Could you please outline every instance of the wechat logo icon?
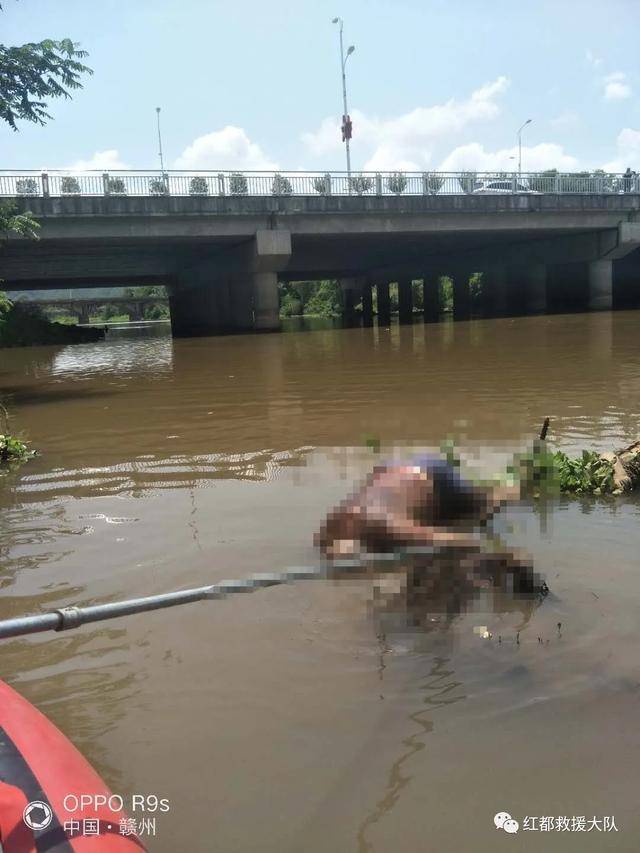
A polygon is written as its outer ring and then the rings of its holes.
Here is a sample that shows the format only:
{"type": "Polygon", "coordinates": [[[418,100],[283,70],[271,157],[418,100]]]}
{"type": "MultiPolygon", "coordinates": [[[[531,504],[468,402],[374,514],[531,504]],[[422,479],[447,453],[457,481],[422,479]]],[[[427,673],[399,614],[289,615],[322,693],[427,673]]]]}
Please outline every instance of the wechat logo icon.
{"type": "Polygon", "coordinates": [[[494,824],[497,829],[501,829],[510,834],[516,834],[519,829],[519,824],[517,820],[513,819],[509,813],[504,811],[500,811],[494,817],[494,824]]]}

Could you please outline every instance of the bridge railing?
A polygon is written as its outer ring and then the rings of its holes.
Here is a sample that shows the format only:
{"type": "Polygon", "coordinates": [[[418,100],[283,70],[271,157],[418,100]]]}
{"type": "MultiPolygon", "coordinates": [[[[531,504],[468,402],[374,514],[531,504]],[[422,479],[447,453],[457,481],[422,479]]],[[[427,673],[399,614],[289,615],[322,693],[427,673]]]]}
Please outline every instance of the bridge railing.
{"type": "Polygon", "coordinates": [[[599,171],[578,173],[532,172],[522,173],[482,172],[352,172],[350,176],[344,172],[259,172],[115,171],[111,172],[69,171],[0,171],[0,197],[66,197],[91,196],[172,197],[312,196],[364,196],[479,195],[514,194],[581,194],[640,193],[640,176],[599,171]]]}

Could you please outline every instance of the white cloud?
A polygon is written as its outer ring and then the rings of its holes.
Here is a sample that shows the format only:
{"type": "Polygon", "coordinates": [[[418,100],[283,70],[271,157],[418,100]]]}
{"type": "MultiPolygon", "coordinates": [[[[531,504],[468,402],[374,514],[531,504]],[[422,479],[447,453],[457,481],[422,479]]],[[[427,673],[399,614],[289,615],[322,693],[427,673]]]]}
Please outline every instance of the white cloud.
{"type": "Polygon", "coordinates": [[[619,172],[624,172],[628,166],[636,171],[640,171],[640,130],[628,128],[624,128],[619,134],[616,141],[617,155],[615,159],[603,165],[604,171],[619,172]]]}
{"type": "Polygon", "coordinates": [[[193,170],[199,169],[208,170],[275,170],[279,166],[269,158],[256,143],[251,142],[243,128],[232,126],[227,126],[222,129],[196,138],[175,161],[174,167],[178,169],[193,170]]]}
{"type": "MultiPolygon", "coordinates": [[[[471,123],[493,119],[501,111],[495,100],[508,89],[509,80],[502,76],[476,89],[466,100],[458,101],[452,99],[443,104],[429,107],[418,107],[411,111],[396,117],[383,119],[368,116],[358,111],[352,113],[354,133],[360,147],[369,152],[369,157],[364,166],[364,170],[418,170],[427,166],[431,162],[433,144],[458,132],[471,123]]],[[[339,121],[333,118],[325,118],[314,132],[307,132],[302,135],[303,142],[311,154],[319,156],[339,151],[342,147],[339,121]]]]}
{"type": "Polygon", "coordinates": [[[79,160],[72,164],[63,168],[66,170],[76,172],[95,170],[105,171],[130,169],[130,166],[120,160],[119,153],[115,148],[102,151],[96,151],[92,157],[88,160],[79,160]]]}
{"type": "Polygon", "coordinates": [[[604,89],[604,96],[605,100],[620,100],[629,98],[632,93],[631,87],[629,84],[625,73],[621,72],[615,72],[606,76],[603,81],[604,89]]]}
{"type": "MultiPolygon", "coordinates": [[[[502,149],[494,152],[486,151],[480,143],[471,143],[456,148],[446,157],[439,167],[438,171],[465,171],[510,172],[518,170],[518,146],[502,149]]],[[[560,171],[570,171],[578,167],[578,159],[565,153],[562,146],[554,143],[541,143],[534,146],[522,148],[522,172],[535,171],[556,168],[560,171]]]]}

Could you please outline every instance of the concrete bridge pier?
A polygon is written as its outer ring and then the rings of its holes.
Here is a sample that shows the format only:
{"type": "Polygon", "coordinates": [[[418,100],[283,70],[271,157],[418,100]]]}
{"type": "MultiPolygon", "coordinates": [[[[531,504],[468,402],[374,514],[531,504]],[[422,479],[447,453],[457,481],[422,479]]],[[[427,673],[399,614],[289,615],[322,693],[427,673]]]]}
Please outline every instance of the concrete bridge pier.
{"type": "Polygon", "coordinates": [[[526,267],[524,271],[523,280],[525,287],[525,297],[524,301],[526,313],[531,314],[538,314],[545,313],[547,306],[547,268],[545,264],[541,263],[535,263],[526,267]]]}
{"type": "Polygon", "coordinates": [[[486,300],[486,308],[488,316],[495,316],[499,317],[504,316],[508,313],[508,281],[507,270],[504,265],[495,265],[487,268],[483,273],[483,294],[486,300]]]}
{"type": "Polygon", "coordinates": [[[273,272],[256,272],[253,276],[253,292],[254,326],[255,331],[275,331],[280,328],[278,283],[277,274],[273,272]]]}
{"type": "Polygon", "coordinates": [[[227,282],[228,294],[228,311],[230,330],[238,332],[245,332],[253,329],[254,321],[252,295],[252,283],[247,273],[230,276],[227,282]]]}
{"type": "Polygon", "coordinates": [[[362,317],[364,326],[373,326],[373,311],[372,288],[372,282],[368,279],[364,279],[362,287],[362,317]]]}
{"type": "Polygon", "coordinates": [[[590,310],[611,310],[613,306],[613,261],[605,259],[599,260],[591,261],[588,266],[589,306],[590,310]]]}
{"type": "Polygon", "coordinates": [[[342,292],[343,304],[343,323],[347,326],[353,326],[356,322],[356,317],[355,306],[361,291],[361,281],[356,278],[341,278],[340,283],[342,292]]]}
{"type": "Polygon", "coordinates": [[[180,272],[176,280],[169,288],[172,329],[174,336],[212,335],[220,331],[241,330],[252,327],[255,331],[270,331],[279,329],[278,272],[285,268],[291,254],[291,234],[286,230],[275,229],[257,231],[253,239],[241,244],[226,252],[219,252],[180,272]]]}
{"type": "Polygon", "coordinates": [[[437,322],[440,318],[441,310],[440,287],[440,281],[438,276],[433,274],[423,274],[423,318],[424,322],[437,322]]]}
{"type": "Polygon", "coordinates": [[[89,310],[87,306],[82,306],[78,313],[78,324],[89,324],[90,320],[89,310]]]}
{"type": "Polygon", "coordinates": [[[471,314],[471,297],[469,285],[470,272],[467,270],[455,270],[453,273],[453,313],[454,319],[468,319],[471,314]]]}
{"type": "Polygon", "coordinates": [[[376,285],[377,299],[377,313],[379,326],[389,326],[391,321],[389,285],[389,281],[378,281],[376,285]]]}
{"type": "Polygon", "coordinates": [[[412,278],[404,277],[398,280],[398,294],[399,322],[402,324],[410,324],[413,320],[413,299],[412,278]]]}
{"type": "Polygon", "coordinates": [[[212,335],[220,331],[225,327],[227,318],[222,316],[220,302],[214,280],[207,284],[198,284],[189,280],[189,276],[181,275],[176,283],[168,287],[169,297],[172,333],[174,337],[184,337],[212,335]]]}

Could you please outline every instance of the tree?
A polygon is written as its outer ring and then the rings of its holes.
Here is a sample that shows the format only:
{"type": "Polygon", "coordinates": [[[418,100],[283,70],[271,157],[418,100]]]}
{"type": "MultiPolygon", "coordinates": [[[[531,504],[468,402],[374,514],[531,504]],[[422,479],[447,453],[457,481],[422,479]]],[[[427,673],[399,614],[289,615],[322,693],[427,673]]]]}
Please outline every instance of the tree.
{"type": "Polygon", "coordinates": [[[273,195],[292,195],[292,184],[288,178],[277,173],[274,176],[271,190],[273,195]]]}
{"type": "Polygon", "coordinates": [[[189,185],[189,195],[208,195],[208,187],[206,178],[201,176],[196,176],[191,179],[189,185]]]}
{"type": "Polygon", "coordinates": [[[233,195],[246,195],[248,192],[248,182],[246,177],[241,173],[232,173],[229,180],[229,192],[233,195]]]}
{"type": "Polygon", "coordinates": [[[18,213],[15,204],[11,202],[0,203],[0,240],[7,240],[11,233],[21,236],[33,239],[38,239],[37,231],[40,226],[29,211],[22,213],[18,213]]]}
{"type": "Polygon", "coordinates": [[[92,70],[81,62],[87,55],[86,51],[80,49],[79,45],[68,38],[59,41],[48,39],[35,43],[29,43],[19,46],[7,46],[0,43],[0,118],[9,124],[13,130],[17,130],[17,122],[22,120],[44,125],[51,117],[48,111],[47,99],[70,98],[70,91],[83,87],[80,79],[83,74],[92,74],[92,70]]]}
{"type": "Polygon", "coordinates": [[[407,186],[407,178],[401,171],[395,171],[387,179],[387,188],[393,193],[398,195],[403,193],[407,186]]]}

